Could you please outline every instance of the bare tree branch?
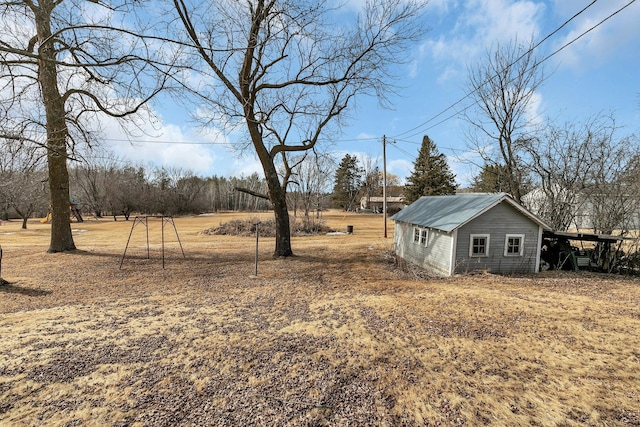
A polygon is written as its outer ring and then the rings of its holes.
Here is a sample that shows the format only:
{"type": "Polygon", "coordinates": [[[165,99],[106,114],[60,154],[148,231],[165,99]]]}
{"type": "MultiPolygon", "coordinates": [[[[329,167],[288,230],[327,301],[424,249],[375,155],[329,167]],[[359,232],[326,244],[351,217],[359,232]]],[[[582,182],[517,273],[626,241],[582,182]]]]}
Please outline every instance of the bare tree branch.
{"type": "MultiPolygon", "coordinates": [[[[203,3],[174,0],[173,5],[183,31],[173,36],[183,47],[185,36],[194,47],[190,52],[194,61],[193,71],[202,77],[191,90],[207,103],[213,117],[205,118],[207,124],[220,120],[237,128],[243,127],[263,168],[277,224],[275,256],[292,255],[286,192],[294,167],[289,162],[288,155],[303,153],[316,148],[321,137],[338,130],[345,114],[358,96],[376,95],[382,104],[393,89],[393,66],[406,60],[412,44],[423,36],[425,26],[420,22],[425,4],[420,0],[372,0],[360,11],[359,16],[341,26],[335,26],[335,19],[347,17],[340,7],[308,0],[259,0],[248,2],[203,3]]],[[[172,17],[168,21],[167,29],[174,28],[172,17]]]]}
{"type": "Polygon", "coordinates": [[[263,199],[269,200],[269,196],[265,194],[259,193],[246,188],[240,187],[234,187],[235,190],[241,192],[263,199]]]}

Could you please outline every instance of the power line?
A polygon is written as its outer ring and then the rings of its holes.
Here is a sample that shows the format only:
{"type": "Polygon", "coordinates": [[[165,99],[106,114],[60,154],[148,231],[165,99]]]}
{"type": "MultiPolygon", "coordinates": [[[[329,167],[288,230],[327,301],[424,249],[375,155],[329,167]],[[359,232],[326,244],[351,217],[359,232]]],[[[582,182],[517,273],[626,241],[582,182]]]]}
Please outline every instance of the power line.
{"type": "Polygon", "coordinates": [[[167,144],[190,145],[242,145],[247,144],[244,142],[217,142],[213,141],[209,142],[182,141],[153,140],[136,140],[128,139],[106,138],[100,138],[105,141],[116,142],[127,142],[133,144],[167,144]]]}
{"type": "MultiPolygon", "coordinates": [[[[552,37],[595,4],[599,0],[592,0],[590,3],[577,12],[521,55],[511,63],[504,68],[511,67],[536,49],[545,42],[552,37]]],[[[109,141],[121,141],[135,143],[169,144],[188,145],[224,145],[228,146],[243,145],[248,144],[245,142],[196,142],[184,141],[140,140],[136,141],[117,139],[105,139],[109,141]]],[[[432,117],[418,125],[408,130],[397,135],[394,139],[406,142],[414,143],[415,142],[400,139],[400,137],[423,127],[457,106],[479,89],[474,89],[432,117]]],[[[619,13],[637,0],[631,0],[630,2],[599,22],[540,61],[538,65],[546,61],[619,13]]],[[[472,103],[461,110],[451,114],[434,124],[409,136],[410,137],[429,130],[453,118],[477,103],[472,103]]],[[[324,140],[324,142],[356,142],[377,140],[380,138],[361,138],[334,140],[324,140]]],[[[484,86],[496,77],[495,74],[480,85],[484,86]]]]}
{"type": "MultiPolygon", "coordinates": [[[[535,66],[543,63],[563,50],[616,15],[621,12],[637,0],[632,0],[593,26],[562,46],[558,49],[538,62],[535,66]]],[[[555,34],[597,2],[599,0],[594,0],[567,20],[559,27],[542,39],[505,68],[511,67],[555,34]]],[[[458,105],[468,98],[480,88],[477,88],[467,93],[459,99],[432,117],[418,125],[404,132],[397,135],[396,137],[404,136],[414,131],[419,129],[433,121],[458,105]]],[[[477,103],[472,103],[461,110],[457,111],[432,125],[408,136],[411,137],[429,130],[455,117],[477,103]]],[[[481,83],[480,87],[484,86],[495,78],[497,74],[481,83]]]]}
{"type": "MultiPolygon", "coordinates": [[[[554,35],[568,24],[598,1],[599,0],[593,0],[592,2],[575,14],[569,19],[565,21],[562,25],[546,36],[543,39],[533,46],[526,52],[521,55],[510,64],[503,68],[505,69],[514,65],[527,55],[531,53],[544,42],[554,35]]],[[[436,119],[443,114],[452,109],[473,94],[478,89],[474,89],[466,94],[449,106],[424,122],[417,126],[396,136],[399,137],[418,129],[436,119]]],[[[456,116],[458,113],[456,112],[435,125],[438,125],[456,116]]],[[[481,84],[480,87],[484,86],[496,77],[497,74],[492,77],[481,84]]]]}
{"type": "MultiPolygon", "coordinates": [[[[467,93],[459,99],[429,119],[414,127],[393,137],[397,141],[405,142],[413,144],[419,144],[421,143],[400,138],[415,130],[422,130],[407,136],[412,137],[429,130],[455,117],[461,113],[472,107],[475,103],[470,104],[459,111],[454,112],[428,127],[421,129],[424,126],[430,123],[447,112],[454,108],[472,95],[477,89],[467,93]]],[[[187,145],[209,145],[236,146],[249,144],[249,142],[219,142],[213,141],[207,142],[185,141],[147,140],[140,140],[109,138],[102,138],[106,141],[117,142],[126,142],[134,144],[164,144],[187,145]]],[[[592,1],[553,31],[547,35],[505,68],[512,66],[541,45],[550,38],[596,3],[599,0],[592,0],[592,1]]],[[[631,0],[631,1],[570,41],[566,43],[558,49],[540,61],[541,64],[554,56],[628,7],[637,0],[631,0]]],[[[320,142],[332,142],[336,143],[351,142],[376,141],[380,139],[379,137],[372,137],[370,138],[358,138],[331,140],[323,140],[320,142]]],[[[483,82],[482,86],[489,83],[495,76],[483,82]]],[[[455,151],[451,146],[448,150],[455,151]]],[[[300,142],[291,142],[293,144],[300,142]]],[[[448,147],[440,147],[446,149],[448,147]]]]}
{"type": "MultiPolygon", "coordinates": [[[[213,141],[209,142],[183,141],[152,140],[137,140],[129,139],[107,138],[101,138],[105,141],[116,142],[127,142],[133,144],[165,144],[188,145],[225,145],[229,146],[250,144],[250,142],[217,142],[213,141]]],[[[378,141],[380,137],[370,137],[368,138],[362,138],[340,139],[336,140],[322,139],[317,142],[329,142],[336,143],[353,142],[374,141],[378,141]]],[[[288,144],[301,144],[303,141],[292,141],[288,144]]]]}
{"type": "Polygon", "coordinates": [[[401,148],[396,144],[393,144],[392,147],[400,152],[405,155],[407,159],[412,160],[415,158],[415,155],[411,154],[405,150],[401,148]]]}

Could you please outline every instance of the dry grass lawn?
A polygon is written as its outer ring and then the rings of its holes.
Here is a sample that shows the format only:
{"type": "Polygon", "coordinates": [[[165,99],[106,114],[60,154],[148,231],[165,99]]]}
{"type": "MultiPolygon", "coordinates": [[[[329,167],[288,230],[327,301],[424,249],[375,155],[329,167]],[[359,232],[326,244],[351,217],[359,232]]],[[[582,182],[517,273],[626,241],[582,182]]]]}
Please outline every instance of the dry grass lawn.
{"type": "MultiPolygon", "coordinates": [[[[182,258],[172,227],[165,228],[166,269],[160,267],[160,220],[150,220],[151,259],[147,259],[143,228],[136,227],[122,269],[118,269],[132,222],[103,219],[72,225],[78,252],[46,255],[50,226],[30,221],[28,230],[20,230],[18,221],[1,224],[2,277],[12,285],[0,286],[0,425],[227,426],[313,426],[480,425],[511,426],[640,426],[640,280],[599,274],[548,273],[522,277],[500,277],[486,274],[435,280],[397,270],[390,255],[393,239],[382,238],[382,216],[325,213],[326,224],[340,231],[353,224],[355,233],[293,238],[294,258],[272,259],[273,239],[260,239],[258,276],[254,277],[255,238],[207,235],[200,232],[233,218],[232,214],[175,219],[186,257],[182,258]]],[[[268,212],[255,217],[271,218],[268,212]]]]}

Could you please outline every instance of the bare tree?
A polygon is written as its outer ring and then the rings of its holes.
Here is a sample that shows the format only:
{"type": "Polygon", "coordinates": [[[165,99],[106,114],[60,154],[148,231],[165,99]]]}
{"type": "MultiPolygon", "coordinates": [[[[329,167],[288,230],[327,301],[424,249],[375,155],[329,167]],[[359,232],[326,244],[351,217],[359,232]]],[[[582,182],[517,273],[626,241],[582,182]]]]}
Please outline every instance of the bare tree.
{"type": "Polygon", "coordinates": [[[550,124],[529,149],[530,164],[537,189],[525,197],[525,205],[542,217],[557,230],[565,230],[572,227],[592,230],[598,233],[610,234],[615,230],[624,232],[635,226],[640,200],[637,195],[639,181],[637,176],[639,151],[637,141],[631,136],[618,137],[619,130],[612,115],[601,115],[589,119],[583,123],[565,123],[561,126],[550,124]]]}
{"type": "Polygon", "coordinates": [[[383,186],[384,176],[378,165],[378,159],[373,159],[366,155],[361,161],[363,165],[364,177],[364,196],[367,202],[367,206],[370,206],[371,197],[383,195],[383,186]]]}
{"type": "Polygon", "coordinates": [[[164,83],[155,79],[157,67],[150,57],[151,50],[144,40],[133,31],[135,9],[139,2],[124,0],[120,2],[85,2],[77,0],[12,0],[0,2],[0,90],[3,94],[0,103],[0,136],[18,143],[28,141],[46,150],[52,221],[49,253],[75,249],[69,221],[69,173],[67,163],[78,144],[95,142],[100,115],[104,114],[117,118],[134,117],[146,102],[159,91],[164,83]]]}
{"type": "Polygon", "coordinates": [[[292,255],[286,190],[292,172],[287,160],[287,155],[313,149],[331,129],[335,130],[343,121],[346,113],[358,95],[377,95],[383,104],[392,89],[392,66],[408,58],[409,46],[423,35],[425,26],[419,23],[424,4],[421,0],[369,0],[355,21],[345,21],[345,9],[329,3],[306,0],[274,0],[195,2],[175,0],[173,2],[188,39],[181,41],[194,47],[191,51],[201,61],[194,64],[202,75],[193,89],[210,108],[208,122],[217,121],[229,126],[242,126],[263,168],[276,221],[275,257],[292,255]],[[278,162],[285,168],[282,177],[278,172],[278,162]],[[205,82],[210,92],[204,92],[205,82]]]}
{"type": "Polygon", "coordinates": [[[608,234],[618,233],[625,234],[632,230],[636,229],[640,201],[638,195],[638,157],[640,153],[637,140],[632,136],[619,137],[615,121],[611,118],[603,118],[592,123],[592,130],[587,133],[587,143],[590,147],[590,153],[593,160],[591,169],[586,176],[587,180],[584,187],[584,193],[592,230],[597,233],[608,234]]]}
{"type": "Polygon", "coordinates": [[[28,219],[36,212],[46,210],[47,206],[46,174],[43,167],[42,158],[36,149],[27,145],[16,145],[5,141],[0,146],[0,158],[0,199],[4,200],[6,206],[13,209],[22,219],[22,228],[26,230],[28,219]]]}
{"type": "MultiPolygon", "coordinates": [[[[305,222],[312,228],[314,220],[311,212],[320,210],[321,203],[323,195],[330,191],[331,181],[331,175],[335,167],[333,158],[327,155],[324,155],[313,152],[308,152],[297,158],[297,164],[291,178],[291,183],[295,185],[295,190],[290,194],[300,200],[302,207],[305,222]]],[[[294,203],[297,207],[297,199],[294,203]]]]}
{"type": "Polygon", "coordinates": [[[124,169],[125,161],[117,158],[113,153],[105,149],[98,148],[90,151],[82,160],[82,163],[71,167],[70,174],[71,178],[70,187],[71,196],[81,201],[83,206],[99,218],[110,209],[108,197],[109,190],[117,185],[115,170],[124,169]]]}
{"type": "Polygon", "coordinates": [[[225,210],[235,210],[252,211],[265,210],[269,209],[269,200],[261,197],[254,197],[249,195],[254,194],[264,194],[267,192],[266,187],[266,182],[258,174],[254,173],[247,177],[242,176],[229,178],[214,176],[208,179],[203,190],[207,209],[212,211],[225,210]],[[242,191],[238,191],[237,188],[242,188],[242,191]]]}
{"type": "Polygon", "coordinates": [[[141,166],[126,165],[121,168],[112,167],[108,169],[109,183],[106,193],[107,203],[115,221],[117,219],[117,215],[121,214],[125,216],[125,220],[129,220],[130,215],[134,212],[148,213],[151,209],[151,204],[152,193],[146,170],[141,166]]]}
{"type": "Polygon", "coordinates": [[[502,166],[506,169],[507,190],[517,201],[521,202],[522,186],[526,173],[526,160],[522,156],[526,154],[535,125],[531,109],[535,92],[545,80],[545,74],[540,59],[535,55],[532,42],[527,45],[519,45],[516,41],[503,46],[499,45],[494,52],[488,52],[485,62],[473,69],[469,69],[467,86],[476,107],[464,115],[471,128],[467,136],[472,149],[479,153],[485,165],[502,166]]]}
{"type": "Polygon", "coordinates": [[[175,211],[179,214],[196,213],[202,213],[206,208],[206,202],[204,198],[204,189],[206,185],[206,180],[194,175],[192,171],[185,171],[184,175],[177,180],[175,184],[176,199],[175,200],[177,206],[175,211]]]}

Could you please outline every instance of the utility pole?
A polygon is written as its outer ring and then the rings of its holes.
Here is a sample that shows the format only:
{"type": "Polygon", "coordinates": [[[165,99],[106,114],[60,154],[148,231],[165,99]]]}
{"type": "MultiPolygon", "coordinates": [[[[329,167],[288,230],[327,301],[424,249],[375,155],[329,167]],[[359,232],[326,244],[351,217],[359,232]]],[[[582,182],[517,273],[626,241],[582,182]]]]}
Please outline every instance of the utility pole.
{"type": "Polygon", "coordinates": [[[384,238],[387,238],[387,198],[386,194],[387,184],[386,179],[387,181],[386,162],[386,137],[384,134],[382,138],[383,154],[383,210],[384,232],[384,238]]]}
{"type": "Polygon", "coordinates": [[[383,154],[383,210],[384,232],[384,238],[388,238],[387,227],[387,184],[386,159],[386,146],[387,140],[384,134],[382,138],[383,154]]]}

